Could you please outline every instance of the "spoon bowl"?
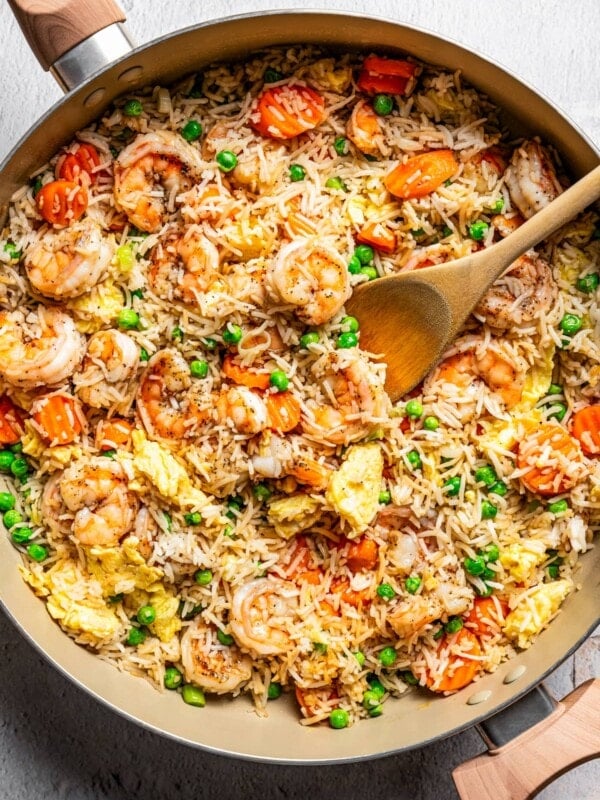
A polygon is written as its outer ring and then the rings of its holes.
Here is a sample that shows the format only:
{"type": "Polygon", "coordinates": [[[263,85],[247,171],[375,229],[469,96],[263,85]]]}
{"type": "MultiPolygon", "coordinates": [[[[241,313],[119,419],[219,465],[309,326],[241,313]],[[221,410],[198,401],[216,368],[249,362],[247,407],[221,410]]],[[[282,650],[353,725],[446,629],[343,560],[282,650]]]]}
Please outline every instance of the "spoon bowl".
{"type": "Polygon", "coordinates": [[[451,262],[382,278],[358,286],[345,306],[360,322],[362,348],[380,356],[387,364],[386,389],[394,403],[419,383],[438,362],[486,291],[513,263],[518,257],[556,231],[600,197],[600,166],[598,166],[504,239],[490,247],[451,262]]]}

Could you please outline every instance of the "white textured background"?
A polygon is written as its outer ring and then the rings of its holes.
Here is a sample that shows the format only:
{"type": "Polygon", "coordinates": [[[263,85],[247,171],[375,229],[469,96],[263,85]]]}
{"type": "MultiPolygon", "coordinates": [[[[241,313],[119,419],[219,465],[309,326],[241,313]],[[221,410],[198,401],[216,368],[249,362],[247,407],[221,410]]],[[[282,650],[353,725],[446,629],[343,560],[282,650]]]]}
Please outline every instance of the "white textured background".
{"type": "MultiPolygon", "coordinates": [[[[450,776],[451,768],[484,749],[474,730],[411,753],[364,764],[309,768],[254,765],[211,756],[159,738],[114,715],[62,678],[27,644],[0,612],[0,800],[197,800],[201,798],[236,799],[363,800],[454,800],[457,796],[450,776]]],[[[388,17],[435,31],[494,58],[554,101],[600,146],[600,61],[598,57],[598,32],[600,28],[600,0],[411,0],[358,0],[354,2],[291,2],[287,0],[210,0],[123,0],[131,33],[139,44],[186,25],[218,17],[262,9],[326,7],[388,17]]],[[[5,1],[0,3],[0,160],[35,121],[61,94],[51,76],[43,73],[28,50],[5,1]]],[[[600,636],[591,638],[549,678],[547,685],[558,698],[586,679],[600,675],[600,636]]],[[[539,795],[540,800],[598,800],[600,796],[600,761],[592,762],[568,774],[539,795]]]]}

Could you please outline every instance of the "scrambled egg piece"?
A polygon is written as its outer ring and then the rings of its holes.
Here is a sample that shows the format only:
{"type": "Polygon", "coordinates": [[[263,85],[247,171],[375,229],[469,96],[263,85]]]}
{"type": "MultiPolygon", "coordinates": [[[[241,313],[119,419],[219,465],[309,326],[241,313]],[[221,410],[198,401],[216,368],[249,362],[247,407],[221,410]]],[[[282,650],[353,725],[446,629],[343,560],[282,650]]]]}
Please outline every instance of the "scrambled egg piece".
{"type": "Polygon", "coordinates": [[[533,637],[541,631],[558,610],[561,604],[573,588],[571,581],[563,579],[542,585],[534,592],[522,600],[513,611],[508,614],[504,626],[504,633],[522,649],[527,648],[531,643],[533,637]]]}
{"type": "MultiPolygon", "coordinates": [[[[188,474],[179,461],[166,449],[156,442],[149,441],[141,430],[137,429],[132,432],[133,452],[133,465],[136,471],[144,475],[156,488],[162,496],[171,501],[180,507],[205,506],[209,498],[200,490],[194,487],[188,474]]],[[[133,481],[129,486],[135,491],[140,491],[144,488],[133,481]]]]}
{"type": "Polygon", "coordinates": [[[498,420],[487,426],[479,441],[480,446],[483,452],[499,450],[503,451],[510,450],[526,435],[536,429],[542,420],[542,412],[538,409],[533,409],[523,416],[515,416],[509,421],[498,420]]]}
{"type": "Polygon", "coordinates": [[[79,297],[69,300],[66,304],[74,313],[74,319],[77,329],[82,333],[94,333],[113,321],[124,307],[124,298],[121,291],[111,279],[107,279],[79,297]]]}
{"type": "Polygon", "coordinates": [[[269,507],[268,519],[279,535],[287,539],[308,528],[316,522],[320,516],[320,504],[318,500],[305,494],[300,494],[282,498],[272,502],[269,507]]]}
{"type": "Polygon", "coordinates": [[[531,367],[528,371],[525,379],[520,402],[515,408],[513,412],[526,412],[531,410],[541,398],[545,396],[551,383],[554,364],[555,346],[553,345],[544,350],[542,356],[542,360],[531,367]]]}
{"type": "Polygon", "coordinates": [[[273,238],[258,219],[246,218],[223,227],[221,232],[227,244],[236,252],[236,256],[241,260],[246,261],[264,255],[268,250],[268,246],[273,238]]]}
{"type": "Polygon", "coordinates": [[[348,522],[352,530],[348,537],[353,538],[358,536],[366,529],[377,513],[384,465],[381,447],[375,442],[364,444],[354,445],[348,448],[345,459],[341,466],[331,477],[325,498],[343,520],[348,522]]]}
{"type": "Polygon", "coordinates": [[[143,606],[151,604],[156,613],[155,621],[147,626],[152,634],[158,637],[161,642],[168,643],[182,627],[182,623],[178,614],[179,600],[174,593],[159,583],[148,591],[136,590],[125,597],[124,604],[135,613],[143,606]]]}
{"type": "Polygon", "coordinates": [[[520,583],[528,584],[533,578],[536,567],[544,561],[546,557],[546,550],[544,542],[537,540],[527,540],[512,543],[501,550],[499,559],[503,567],[520,583]]]}
{"type": "Polygon", "coordinates": [[[154,591],[161,587],[160,581],[163,576],[163,571],[158,568],[148,566],[139,551],[139,540],[132,536],[124,540],[120,547],[92,547],[87,550],[87,567],[89,572],[101,584],[105,598],[122,593],[129,593],[137,589],[154,591]]]}
{"type": "Polygon", "coordinates": [[[331,58],[323,58],[309,65],[303,72],[310,81],[319,87],[324,89],[333,91],[340,94],[346,91],[349,87],[352,80],[352,68],[349,66],[344,66],[337,69],[334,68],[335,61],[331,58]]]}
{"type": "Polygon", "coordinates": [[[29,419],[25,420],[24,427],[25,431],[22,440],[22,447],[24,453],[38,459],[42,456],[46,448],[43,440],[29,419]]]}
{"type": "Polygon", "coordinates": [[[48,612],[70,633],[76,636],[77,640],[93,647],[99,646],[107,640],[116,640],[124,634],[124,627],[114,610],[107,605],[102,593],[102,588],[96,580],[85,575],[78,564],[69,560],[60,560],[46,572],[40,569],[20,567],[21,574],[38,595],[46,598],[48,612]]]}

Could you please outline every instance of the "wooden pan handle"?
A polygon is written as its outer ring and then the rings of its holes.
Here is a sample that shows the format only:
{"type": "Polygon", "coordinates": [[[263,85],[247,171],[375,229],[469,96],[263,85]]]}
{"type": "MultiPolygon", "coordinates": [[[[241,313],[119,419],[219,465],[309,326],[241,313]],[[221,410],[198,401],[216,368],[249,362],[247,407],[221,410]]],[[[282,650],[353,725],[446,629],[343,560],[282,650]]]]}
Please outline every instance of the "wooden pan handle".
{"type": "Polygon", "coordinates": [[[531,800],[542,788],[572,767],[600,756],[600,679],[587,681],[559,703],[553,713],[544,720],[498,749],[477,757],[459,766],[452,772],[461,800],[531,800]]]}
{"type": "Polygon", "coordinates": [[[8,0],[29,45],[45,70],[49,69],[62,55],[98,31],[114,23],[125,21],[125,14],[113,0],[8,0]]]}

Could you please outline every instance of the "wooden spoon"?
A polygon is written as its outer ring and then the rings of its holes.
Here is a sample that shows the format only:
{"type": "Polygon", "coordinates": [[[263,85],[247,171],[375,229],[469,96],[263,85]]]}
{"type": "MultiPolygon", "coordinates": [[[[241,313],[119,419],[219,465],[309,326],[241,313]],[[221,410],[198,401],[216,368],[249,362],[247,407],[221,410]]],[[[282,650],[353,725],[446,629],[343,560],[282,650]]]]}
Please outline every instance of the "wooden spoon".
{"type": "Polygon", "coordinates": [[[504,239],[490,247],[448,263],[381,278],[358,286],[345,307],[360,321],[360,348],[379,355],[387,362],[386,390],[394,402],[420,382],[439,360],[485,292],[522,254],[557,230],[600,197],[600,165],[504,239]]]}

